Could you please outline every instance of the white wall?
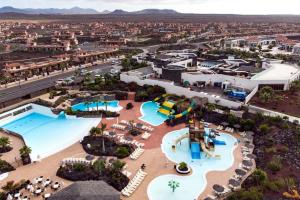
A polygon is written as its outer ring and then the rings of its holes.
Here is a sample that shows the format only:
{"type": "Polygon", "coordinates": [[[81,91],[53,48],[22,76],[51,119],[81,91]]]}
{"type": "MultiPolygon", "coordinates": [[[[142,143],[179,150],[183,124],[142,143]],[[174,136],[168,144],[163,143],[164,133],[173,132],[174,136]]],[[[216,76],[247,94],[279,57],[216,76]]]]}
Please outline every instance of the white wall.
{"type": "Polygon", "coordinates": [[[236,77],[227,75],[219,74],[209,74],[191,73],[183,73],[182,76],[183,81],[187,81],[191,84],[193,84],[197,82],[198,81],[205,81],[207,84],[211,82],[213,83],[216,82],[223,82],[227,81],[231,83],[234,86],[244,88],[252,91],[257,85],[258,84],[254,81],[252,81],[249,79],[236,77]]]}
{"type": "MultiPolygon", "coordinates": [[[[2,126],[11,122],[17,120],[30,114],[34,112],[34,108],[32,109],[27,111],[23,113],[19,114],[15,116],[10,116],[0,120],[0,126],[2,126]]],[[[22,106],[12,110],[5,112],[1,114],[0,113],[0,117],[4,116],[8,114],[12,114],[14,112],[22,109],[32,105],[33,104],[29,104],[22,106]]]]}
{"type": "Polygon", "coordinates": [[[255,95],[258,91],[259,87],[257,85],[250,94],[249,93],[245,100],[245,104],[247,104],[252,98],[252,97],[256,96],[255,95]]]}
{"type": "Polygon", "coordinates": [[[122,73],[120,77],[122,81],[127,82],[125,83],[134,82],[141,86],[146,84],[149,85],[158,85],[165,88],[167,93],[175,94],[180,96],[183,95],[189,98],[196,97],[200,97],[202,98],[206,97],[210,103],[212,103],[216,104],[230,108],[236,109],[240,107],[241,107],[242,103],[240,102],[234,102],[226,99],[218,98],[198,92],[189,90],[190,89],[174,85],[174,83],[172,82],[163,81],[151,79],[146,79],[142,80],[135,76],[131,76],[126,73],[122,73]]]}

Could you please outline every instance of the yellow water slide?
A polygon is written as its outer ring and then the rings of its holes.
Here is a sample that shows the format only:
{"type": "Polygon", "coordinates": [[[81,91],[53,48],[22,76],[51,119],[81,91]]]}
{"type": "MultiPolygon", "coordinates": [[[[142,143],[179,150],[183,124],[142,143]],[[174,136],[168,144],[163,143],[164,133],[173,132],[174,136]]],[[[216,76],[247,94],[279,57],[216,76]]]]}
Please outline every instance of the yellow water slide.
{"type": "Polygon", "coordinates": [[[215,155],[209,151],[206,147],[205,143],[202,141],[200,143],[202,151],[205,152],[208,157],[220,158],[222,156],[218,155],[215,155]]]}
{"type": "Polygon", "coordinates": [[[183,135],[174,140],[172,146],[173,151],[177,150],[176,149],[177,144],[182,140],[186,138],[189,138],[189,133],[187,133],[183,135]]]}
{"type": "Polygon", "coordinates": [[[168,116],[169,114],[170,116],[170,111],[163,108],[161,108],[157,111],[163,114],[168,116]]]}

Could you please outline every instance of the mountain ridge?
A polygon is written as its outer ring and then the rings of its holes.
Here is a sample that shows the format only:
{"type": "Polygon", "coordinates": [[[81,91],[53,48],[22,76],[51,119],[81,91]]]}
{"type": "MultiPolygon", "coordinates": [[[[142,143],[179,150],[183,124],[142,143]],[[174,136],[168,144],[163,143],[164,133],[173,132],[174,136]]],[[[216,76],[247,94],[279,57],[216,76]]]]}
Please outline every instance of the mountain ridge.
{"type": "Polygon", "coordinates": [[[135,11],[131,11],[131,12],[120,9],[117,9],[113,11],[103,10],[105,11],[100,12],[94,9],[89,8],[85,8],[75,7],[67,9],[68,8],[35,8],[37,9],[31,8],[26,8],[22,9],[9,6],[5,6],[0,8],[0,13],[9,13],[30,14],[34,15],[41,14],[59,14],[63,15],[82,14],[107,14],[116,15],[137,14],[145,15],[150,14],[182,14],[174,10],[168,9],[146,9],[135,11]]]}

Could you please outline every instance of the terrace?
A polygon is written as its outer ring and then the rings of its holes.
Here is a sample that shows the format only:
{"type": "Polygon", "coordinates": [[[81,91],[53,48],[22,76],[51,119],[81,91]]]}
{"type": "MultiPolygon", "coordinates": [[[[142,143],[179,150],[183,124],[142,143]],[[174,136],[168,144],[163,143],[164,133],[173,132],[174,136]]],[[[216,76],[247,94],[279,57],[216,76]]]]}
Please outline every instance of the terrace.
{"type": "MultiPolygon", "coordinates": [[[[161,148],[161,144],[167,133],[184,128],[184,124],[177,125],[173,127],[163,124],[156,127],[151,127],[155,130],[149,132],[152,136],[144,140],[143,134],[136,136],[131,135],[128,131],[117,128],[114,124],[122,123],[122,121],[129,121],[133,120],[137,124],[143,124],[149,127],[149,125],[144,121],[138,120],[141,116],[140,108],[143,104],[129,100],[124,100],[119,102],[120,106],[125,108],[128,103],[132,104],[133,108],[128,110],[124,109],[120,110],[120,116],[117,118],[107,118],[102,119],[101,123],[106,124],[108,128],[106,129],[108,133],[113,132],[114,134],[110,136],[110,133],[107,137],[117,141],[120,138],[126,138],[119,141],[133,141],[134,143],[143,144],[144,153],[137,159],[128,158],[120,159],[127,164],[126,173],[131,180],[134,175],[133,175],[142,165],[146,166],[145,170],[147,175],[135,192],[125,199],[145,199],[149,198],[146,191],[149,190],[149,186],[155,178],[168,174],[169,175],[176,175],[177,173],[174,169],[174,164],[163,152],[161,148]]],[[[80,160],[86,157],[87,153],[80,143],[76,143],[60,151],[60,152],[44,158],[33,164],[18,167],[16,171],[10,172],[8,177],[0,185],[3,186],[7,181],[14,180],[18,181],[19,179],[32,180],[37,177],[42,176],[58,182],[63,187],[69,186],[72,182],[56,176],[56,171],[60,166],[62,161],[68,158],[76,159],[80,160]],[[22,177],[18,176],[22,173],[22,177]]],[[[234,170],[239,167],[239,164],[242,160],[241,148],[239,144],[233,152],[234,160],[233,164],[227,169],[221,172],[209,172],[206,177],[207,181],[206,187],[202,191],[195,191],[200,195],[199,199],[202,199],[209,194],[213,194],[212,185],[217,183],[221,185],[226,185],[231,176],[235,174],[234,170]],[[224,178],[220,181],[220,175],[224,178]]],[[[32,196],[28,193],[25,195],[30,195],[31,199],[40,199],[40,197],[32,196]]],[[[233,136],[240,138],[241,136],[232,133],[233,136]]],[[[55,193],[55,191],[47,190],[48,192],[55,193]]],[[[216,128],[215,126],[211,125],[210,128],[216,128]]],[[[101,128],[102,124],[99,124],[98,128],[101,128]]],[[[95,161],[99,156],[95,156],[95,161]]],[[[108,160],[112,157],[108,155],[108,160]]]]}

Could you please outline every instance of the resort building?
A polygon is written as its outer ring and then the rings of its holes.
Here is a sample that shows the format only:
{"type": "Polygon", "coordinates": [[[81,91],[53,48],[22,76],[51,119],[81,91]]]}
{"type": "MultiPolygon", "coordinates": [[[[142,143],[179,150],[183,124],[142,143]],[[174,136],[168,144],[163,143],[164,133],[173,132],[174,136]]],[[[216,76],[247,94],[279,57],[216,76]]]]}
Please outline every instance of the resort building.
{"type": "Polygon", "coordinates": [[[297,43],[293,48],[293,54],[300,55],[300,43],[297,43]]]}
{"type": "Polygon", "coordinates": [[[231,58],[220,60],[215,63],[204,64],[212,61],[201,61],[194,64],[193,59],[187,59],[183,58],[179,61],[167,55],[163,55],[165,59],[153,58],[149,59],[152,70],[146,69],[147,74],[140,69],[135,71],[125,72],[121,74],[121,80],[125,82],[136,82],[140,85],[158,85],[164,87],[168,93],[173,93],[190,97],[197,96],[203,98],[208,98],[209,103],[216,103],[220,105],[232,108],[239,108],[243,105],[249,102],[252,97],[256,94],[259,89],[265,86],[269,86],[278,91],[288,90],[291,83],[295,80],[300,79],[300,68],[294,65],[284,64],[279,60],[263,60],[263,67],[257,68],[254,62],[231,58]]]}

